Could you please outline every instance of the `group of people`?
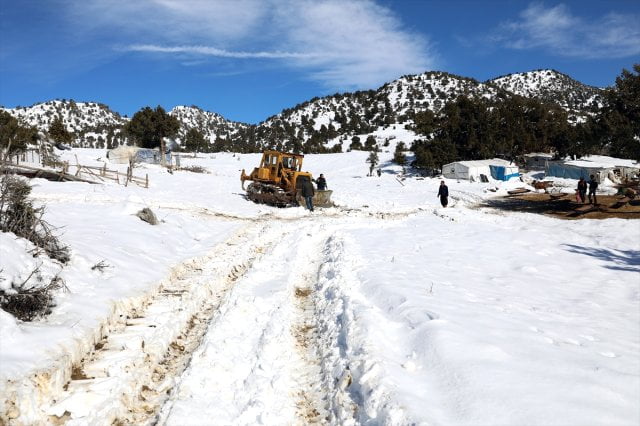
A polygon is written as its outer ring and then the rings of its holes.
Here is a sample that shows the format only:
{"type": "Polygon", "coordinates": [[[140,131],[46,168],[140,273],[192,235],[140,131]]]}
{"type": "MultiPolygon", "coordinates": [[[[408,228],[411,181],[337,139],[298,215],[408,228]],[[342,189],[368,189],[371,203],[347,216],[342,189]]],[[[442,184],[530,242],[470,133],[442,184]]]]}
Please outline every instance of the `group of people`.
{"type": "MultiPolygon", "coordinates": [[[[314,210],[313,201],[313,197],[315,194],[315,190],[311,180],[307,178],[302,180],[301,190],[301,194],[305,201],[307,209],[313,212],[314,210]]],[[[325,178],[323,174],[320,174],[318,178],[312,181],[316,183],[318,191],[323,191],[327,189],[327,183],[325,178]]]]}
{"type": "Polygon", "coordinates": [[[582,177],[579,179],[576,192],[576,198],[578,202],[585,203],[588,189],[588,199],[590,204],[597,204],[596,192],[598,185],[594,175],[590,175],[590,179],[588,182],[582,177]]]}

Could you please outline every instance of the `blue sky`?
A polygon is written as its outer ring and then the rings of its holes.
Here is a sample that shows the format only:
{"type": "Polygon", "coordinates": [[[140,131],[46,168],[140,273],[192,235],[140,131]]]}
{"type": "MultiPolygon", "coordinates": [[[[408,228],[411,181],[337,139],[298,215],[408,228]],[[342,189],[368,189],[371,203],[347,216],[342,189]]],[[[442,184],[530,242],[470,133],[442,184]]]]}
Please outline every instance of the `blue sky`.
{"type": "Polygon", "coordinates": [[[551,67],[589,85],[611,86],[622,70],[640,62],[640,1],[630,0],[543,2],[495,0],[141,0],[0,0],[0,105],[7,107],[23,106],[58,98],[103,102],[116,111],[130,116],[142,107],[161,105],[168,110],[177,105],[195,105],[233,120],[254,123],[313,97],[361,89],[374,89],[403,75],[439,70],[483,80],[510,73],[551,67]]]}

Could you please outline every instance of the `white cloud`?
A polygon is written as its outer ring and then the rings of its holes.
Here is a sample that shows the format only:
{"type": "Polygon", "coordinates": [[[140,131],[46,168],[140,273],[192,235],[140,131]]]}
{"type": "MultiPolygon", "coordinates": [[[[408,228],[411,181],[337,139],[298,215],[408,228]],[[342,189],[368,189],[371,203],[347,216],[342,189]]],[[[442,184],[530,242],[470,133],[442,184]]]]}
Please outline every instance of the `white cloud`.
{"type": "Polygon", "coordinates": [[[89,0],[75,3],[70,22],[79,23],[85,34],[109,34],[113,42],[120,45],[119,51],[154,53],[163,59],[177,60],[213,57],[234,60],[267,59],[279,61],[285,66],[300,71],[310,79],[317,80],[334,89],[370,88],[404,74],[422,72],[434,66],[435,55],[425,36],[406,31],[397,17],[388,9],[371,0],[137,0],[89,0]]]}
{"type": "Polygon", "coordinates": [[[348,1],[332,0],[320,2],[307,0],[288,3],[297,7],[282,7],[276,17],[276,22],[287,29],[287,43],[297,50],[307,49],[315,54],[308,58],[296,58],[295,63],[298,67],[309,68],[313,77],[323,81],[329,86],[368,87],[396,78],[403,74],[423,72],[433,65],[432,52],[424,36],[411,34],[403,30],[401,22],[387,9],[379,6],[370,1],[348,1]]]}
{"type": "Polygon", "coordinates": [[[522,12],[518,20],[505,23],[492,37],[492,41],[510,48],[522,50],[540,48],[545,49],[556,55],[580,58],[622,58],[640,54],[640,15],[625,15],[610,13],[593,20],[589,20],[573,15],[567,6],[562,4],[547,8],[543,4],[533,3],[522,12]]]}
{"type": "Polygon", "coordinates": [[[273,51],[269,52],[265,51],[250,52],[238,51],[233,51],[205,46],[166,46],[137,44],[135,45],[130,45],[120,49],[124,51],[161,53],[182,54],[210,56],[226,58],[236,58],[241,59],[254,58],[273,59],[296,58],[312,58],[312,54],[289,52],[273,51]]]}

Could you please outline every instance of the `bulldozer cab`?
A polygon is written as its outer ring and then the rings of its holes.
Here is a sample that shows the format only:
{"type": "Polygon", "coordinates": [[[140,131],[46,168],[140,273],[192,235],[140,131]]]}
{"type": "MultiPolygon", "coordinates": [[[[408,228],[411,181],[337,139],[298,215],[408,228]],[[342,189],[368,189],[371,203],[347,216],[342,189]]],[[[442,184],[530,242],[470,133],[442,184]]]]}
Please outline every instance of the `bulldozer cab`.
{"type": "Polygon", "coordinates": [[[274,151],[266,151],[264,153],[258,173],[258,179],[268,181],[279,182],[284,172],[288,174],[292,171],[300,171],[301,169],[303,156],[299,154],[285,153],[274,151]]]}

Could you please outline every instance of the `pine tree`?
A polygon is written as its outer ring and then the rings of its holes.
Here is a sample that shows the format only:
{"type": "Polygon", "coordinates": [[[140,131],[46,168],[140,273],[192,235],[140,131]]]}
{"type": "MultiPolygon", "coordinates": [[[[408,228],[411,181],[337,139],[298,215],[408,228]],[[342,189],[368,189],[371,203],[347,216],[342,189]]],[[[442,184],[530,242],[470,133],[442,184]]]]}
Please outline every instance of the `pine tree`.
{"type": "Polygon", "coordinates": [[[37,129],[29,126],[24,126],[14,117],[6,111],[0,111],[0,146],[3,150],[9,148],[10,153],[20,152],[26,149],[28,144],[37,143],[38,139],[37,129]]]}
{"type": "Polygon", "coordinates": [[[363,147],[358,136],[353,136],[351,140],[351,143],[349,147],[350,150],[361,150],[364,148],[363,147]]]}
{"type": "Polygon", "coordinates": [[[640,162],[640,64],[634,64],[633,71],[623,70],[621,74],[616,80],[615,87],[607,91],[605,97],[606,103],[600,115],[596,118],[591,138],[602,141],[605,147],[609,149],[612,155],[634,159],[640,162]]]}
{"type": "Polygon", "coordinates": [[[406,148],[405,144],[403,142],[399,142],[396,146],[396,148],[394,154],[393,161],[397,164],[401,166],[405,166],[406,164],[406,156],[404,152],[406,148]]]}
{"type": "MultiPolygon", "coordinates": [[[[166,152],[164,139],[174,137],[178,132],[180,125],[179,121],[174,117],[167,114],[161,106],[157,106],[155,110],[151,109],[150,107],[146,107],[135,113],[131,120],[125,125],[125,131],[134,141],[139,146],[147,148],[154,148],[159,147],[162,153],[166,152]]],[[[161,158],[164,164],[165,156],[161,154],[161,158]]]]}
{"type": "Polygon", "coordinates": [[[203,135],[199,130],[195,128],[191,128],[185,136],[184,143],[184,148],[195,153],[205,151],[207,147],[206,139],[203,135]]]}
{"type": "Polygon", "coordinates": [[[370,165],[369,175],[370,177],[373,173],[373,169],[374,170],[379,161],[377,150],[373,150],[375,151],[371,151],[366,161],[366,162],[371,164],[370,165]]]}
{"type": "Polygon", "coordinates": [[[55,142],[59,144],[66,144],[70,143],[73,139],[73,135],[66,128],[60,116],[56,116],[50,125],[48,132],[50,138],[55,142]]]}

